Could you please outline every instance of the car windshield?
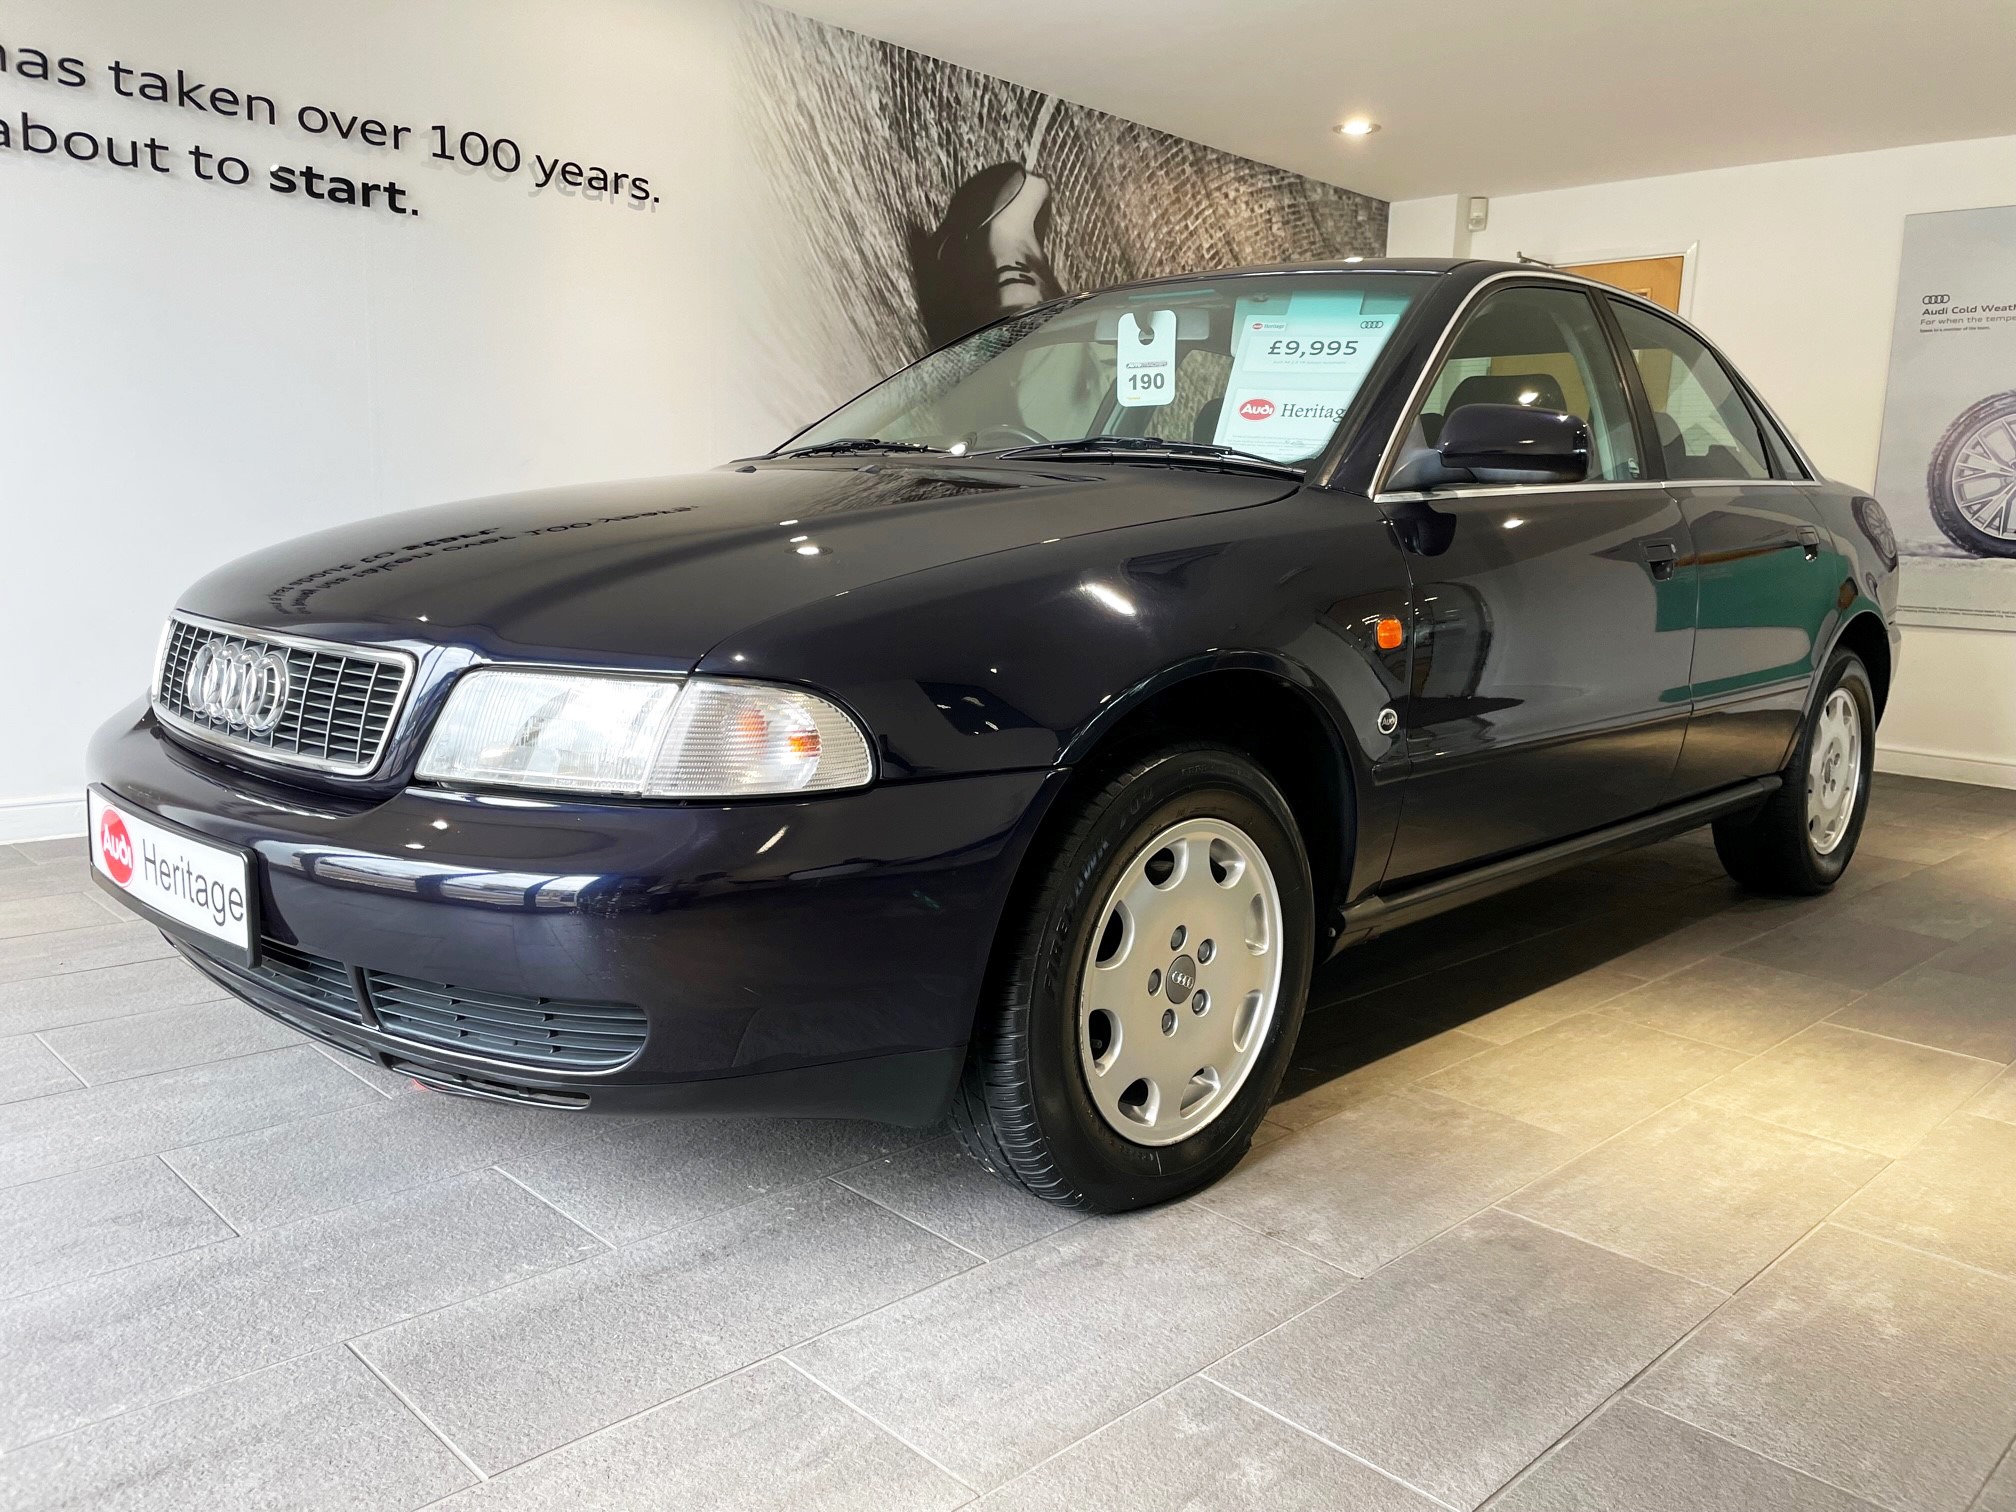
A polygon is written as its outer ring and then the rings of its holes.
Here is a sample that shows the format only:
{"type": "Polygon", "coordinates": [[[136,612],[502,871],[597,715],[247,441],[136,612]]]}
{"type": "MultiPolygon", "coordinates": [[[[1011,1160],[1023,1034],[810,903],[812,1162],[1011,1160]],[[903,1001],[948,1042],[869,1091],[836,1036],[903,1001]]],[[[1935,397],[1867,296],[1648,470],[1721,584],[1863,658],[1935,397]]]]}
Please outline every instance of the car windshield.
{"type": "Polygon", "coordinates": [[[1065,450],[1074,442],[1130,460],[1155,454],[1147,439],[1176,444],[1167,455],[1186,459],[1215,454],[1302,467],[1320,454],[1358,394],[1371,365],[1427,279],[1425,275],[1369,272],[1256,275],[1114,291],[1047,306],[978,331],[895,375],[797,436],[780,450],[910,448],[973,454],[1037,446],[1065,450]]]}

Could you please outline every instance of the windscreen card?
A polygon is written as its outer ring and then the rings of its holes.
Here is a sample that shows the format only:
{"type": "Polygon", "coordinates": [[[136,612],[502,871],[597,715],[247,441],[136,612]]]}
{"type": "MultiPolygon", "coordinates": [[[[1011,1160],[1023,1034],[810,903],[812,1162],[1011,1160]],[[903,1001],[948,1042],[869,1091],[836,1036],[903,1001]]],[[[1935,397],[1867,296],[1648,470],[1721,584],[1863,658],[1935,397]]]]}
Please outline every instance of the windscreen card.
{"type": "Polygon", "coordinates": [[[1118,401],[1121,407],[1161,406],[1170,403],[1174,391],[1177,333],[1177,314],[1172,308],[1121,314],[1116,336],[1118,401]]]}
{"type": "Polygon", "coordinates": [[[1285,462],[1299,462],[1322,451],[1404,310],[1404,297],[1383,298],[1363,290],[1307,290],[1285,295],[1263,295],[1239,299],[1235,316],[1233,361],[1214,442],[1285,462]]]}

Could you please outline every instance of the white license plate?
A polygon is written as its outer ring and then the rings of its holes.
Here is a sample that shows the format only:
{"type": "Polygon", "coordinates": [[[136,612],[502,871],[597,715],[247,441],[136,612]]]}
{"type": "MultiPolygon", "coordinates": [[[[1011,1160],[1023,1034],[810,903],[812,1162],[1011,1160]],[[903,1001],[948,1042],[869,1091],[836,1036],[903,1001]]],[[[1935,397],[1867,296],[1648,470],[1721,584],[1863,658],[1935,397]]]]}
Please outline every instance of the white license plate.
{"type": "Polygon", "coordinates": [[[253,950],[255,897],[247,853],[195,839],[91,788],[87,792],[91,860],[95,871],[143,911],[182,930],[222,942],[249,963],[253,950]]]}

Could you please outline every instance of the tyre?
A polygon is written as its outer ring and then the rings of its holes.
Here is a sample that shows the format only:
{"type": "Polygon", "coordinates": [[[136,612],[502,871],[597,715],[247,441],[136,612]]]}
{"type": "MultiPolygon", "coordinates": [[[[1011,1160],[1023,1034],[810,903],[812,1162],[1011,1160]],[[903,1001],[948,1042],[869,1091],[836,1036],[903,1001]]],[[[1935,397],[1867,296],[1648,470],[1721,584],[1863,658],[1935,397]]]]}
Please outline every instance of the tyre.
{"type": "Polygon", "coordinates": [[[1859,839],[1869,799],[1875,728],[1873,690],[1864,664],[1852,653],[1839,651],[1827,662],[1815,701],[1778,791],[1755,813],[1715,821],[1713,832],[1717,852],[1730,877],[1749,889],[1771,894],[1808,895],[1827,891],[1845,871],[1859,839]]]}
{"type": "Polygon", "coordinates": [[[1964,411],[1941,436],[1928,465],[1927,492],[1931,515],[1947,538],[1976,556],[2016,557],[2016,391],[1984,398],[1964,411]]]}
{"type": "Polygon", "coordinates": [[[1299,1030],[1311,967],[1314,919],[1309,865],[1294,817],[1272,779],[1246,756],[1227,747],[1195,744],[1164,749],[1119,771],[1064,817],[1041,854],[1032,854],[1001,944],[951,1118],[968,1151],[995,1172],[1053,1203],[1097,1211],[1122,1212],[1171,1199],[1211,1183],[1241,1159],[1279,1084],[1299,1030]]]}

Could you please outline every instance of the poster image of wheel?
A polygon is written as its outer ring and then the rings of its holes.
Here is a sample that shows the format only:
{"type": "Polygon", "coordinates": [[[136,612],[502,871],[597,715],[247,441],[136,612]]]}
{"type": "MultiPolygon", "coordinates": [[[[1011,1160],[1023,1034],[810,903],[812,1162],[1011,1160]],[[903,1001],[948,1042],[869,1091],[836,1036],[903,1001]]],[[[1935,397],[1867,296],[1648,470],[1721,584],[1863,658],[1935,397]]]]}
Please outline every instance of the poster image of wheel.
{"type": "Polygon", "coordinates": [[[1926,489],[1933,520],[1956,545],[1978,556],[2016,557],[2016,390],[1986,397],[1960,414],[1942,435],[1934,449],[1926,480],[1926,489]]]}
{"type": "Polygon", "coordinates": [[[2016,631],[2016,206],[1906,216],[1875,492],[1902,562],[1899,610],[1922,621],[2016,631]]]}

